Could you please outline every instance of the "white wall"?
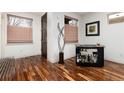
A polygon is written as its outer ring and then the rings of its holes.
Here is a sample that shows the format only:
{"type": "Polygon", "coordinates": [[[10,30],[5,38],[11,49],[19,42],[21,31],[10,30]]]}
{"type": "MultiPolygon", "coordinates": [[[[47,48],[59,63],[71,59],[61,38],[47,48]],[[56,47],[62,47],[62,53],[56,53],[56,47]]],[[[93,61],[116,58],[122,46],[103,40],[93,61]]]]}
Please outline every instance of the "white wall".
{"type": "MultiPolygon", "coordinates": [[[[81,18],[77,15],[73,13],[61,12],[48,12],[48,25],[47,30],[48,30],[47,34],[48,34],[47,38],[48,42],[48,50],[47,48],[48,53],[47,53],[48,55],[47,56],[49,61],[52,62],[58,62],[59,58],[59,54],[58,43],[57,39],[58,37],[58,32],[59,32],[57,28],[57,23],[60,22],[61,27],[64,26],[64,15],[73,17],[78,19],[81,18]]],[[[65,45],[64,54],[64,59],[71,58],[69,57],[74,57],[75,55],[75,43],[70,43],[72,44],[67,44],[65,45]]]]}
{"type": "Polygon", "coordinates": [[[31,13],[26,13],[16,12],[14,13],[8,13],[10,14],[16,15],[18,16],[22,16],[26,17],[33,18],[33,44],[7,44],[7,15],[6,15],[7,13],[2,13],[2,57],[13,57],[17,58],[29,56],[42,54],[41,53],[41,16],[35,15],[31,13]]]}
{"type": "Polygon", "coordinates": [[[111,25],[107,23],[107,14],[109,13],[90,13],[90,14],[83,16],[82,15],[82,19],[80,23],[81,30],[80,31],[80,41],[78,41],[82,44],[94,44],[99,43],[104,45],[105,47],[105,59],[108,60],[121,63],[124,63],[124,23],[111,24],[111,25]],[[100,36],[96,36],[86,37],[85,34],[85,24],[90,22],[97,21],[99,20],[100,22],[100,36]]]}

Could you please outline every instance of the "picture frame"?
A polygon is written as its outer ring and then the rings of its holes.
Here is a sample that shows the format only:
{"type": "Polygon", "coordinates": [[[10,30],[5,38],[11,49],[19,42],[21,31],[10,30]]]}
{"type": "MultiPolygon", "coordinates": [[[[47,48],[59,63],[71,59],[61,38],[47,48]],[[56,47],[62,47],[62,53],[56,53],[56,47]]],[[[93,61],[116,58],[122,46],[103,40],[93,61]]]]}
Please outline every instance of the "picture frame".
{"type": "Polygon", "coordinates": [[[87,23],[86,26],[86,36],[99,36],[100,34],[100,21],[94,21],[96,22],[87,23]]]}

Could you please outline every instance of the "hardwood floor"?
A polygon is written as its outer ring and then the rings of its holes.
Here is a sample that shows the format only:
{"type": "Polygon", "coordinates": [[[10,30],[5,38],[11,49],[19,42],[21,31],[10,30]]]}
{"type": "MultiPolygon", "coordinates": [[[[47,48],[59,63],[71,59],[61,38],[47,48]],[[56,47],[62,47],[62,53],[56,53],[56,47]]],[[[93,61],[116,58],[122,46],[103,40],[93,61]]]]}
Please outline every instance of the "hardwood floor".
{"type": "Polygon", "coordinates": [[[111,62],[105,61],[105,66],[101,68],[99,67],[84,67],[76,66],[74,57],[67,60],[65,60],[65,64],[61,65],[63,64],[54,63],[54,64],[49,62],[45,59],[40,57],[41,56],[33,56],[35,57],[30,57],[19,59],[13,60],[15,59],[8,59],[7,61],[1,62],[0,63],[0,80],[3,81],[27,81],[31,80],[36,81],[41,81],[41,80],[45,81],[49,80],[50,81],[66,81],[70,80],[75,81],[73,80],[80,81],[87,81],[85,80],[91,81],[95,80],[96,81],[101,81],[106,80],[104,81],[115,80],[124,80],[124,65],[111,62]]]}

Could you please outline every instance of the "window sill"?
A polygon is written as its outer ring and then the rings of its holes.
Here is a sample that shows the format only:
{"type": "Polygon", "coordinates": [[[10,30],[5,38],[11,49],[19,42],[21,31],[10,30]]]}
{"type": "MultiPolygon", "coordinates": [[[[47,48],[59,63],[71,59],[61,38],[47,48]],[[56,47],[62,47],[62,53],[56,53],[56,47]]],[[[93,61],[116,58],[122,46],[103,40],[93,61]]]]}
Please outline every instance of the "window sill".
{"type": "Polygon", "coordinates": [[[32,45],[33,43],[34,42],[30,43],[8,43],[5,45],[32,45]]]}

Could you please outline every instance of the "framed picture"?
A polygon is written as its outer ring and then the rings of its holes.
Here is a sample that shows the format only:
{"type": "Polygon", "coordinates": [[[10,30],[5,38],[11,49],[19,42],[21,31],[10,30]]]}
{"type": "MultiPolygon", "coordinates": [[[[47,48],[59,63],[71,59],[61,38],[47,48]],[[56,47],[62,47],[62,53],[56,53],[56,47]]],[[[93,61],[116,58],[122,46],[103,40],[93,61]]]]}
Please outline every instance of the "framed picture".
{"type": "Polygon", "coordinates": [[[86,36],[99,36],[100,34],[100,21],[96,21],[96,22],[87,23],[86,26],[86,36]]]}

